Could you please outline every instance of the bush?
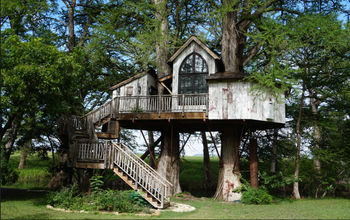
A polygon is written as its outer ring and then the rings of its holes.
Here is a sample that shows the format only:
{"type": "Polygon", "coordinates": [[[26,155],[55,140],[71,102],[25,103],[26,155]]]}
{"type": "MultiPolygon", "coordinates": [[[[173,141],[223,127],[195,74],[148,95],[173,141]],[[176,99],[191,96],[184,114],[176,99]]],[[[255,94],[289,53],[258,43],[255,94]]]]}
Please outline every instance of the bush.
{"type": "Polygon", "coordinates": [[[262,189],[257,189],[249,187],[248,186],[247,190],[242,193],[242,202],[245,204],[268,204],[272,202],[272,197],[266,190],[262,189]]]}
{"type": "Polygon", "coordinates": [[[48,197],[47,202],[51,205],[55,207],[63,208],[73,210],[77,210],[96,211],[101,210],[123,212],[129,213],[136,212],[144,211],[149,212],[148,203],[143,200],[137,192],[131,191],[122,191],[104,190],[100,189],[95,191],[90,195],[86,194],[78,194],[76,185],[74,185],[70,188],[64,188],[58,192],[51,192],[48,197]]]}

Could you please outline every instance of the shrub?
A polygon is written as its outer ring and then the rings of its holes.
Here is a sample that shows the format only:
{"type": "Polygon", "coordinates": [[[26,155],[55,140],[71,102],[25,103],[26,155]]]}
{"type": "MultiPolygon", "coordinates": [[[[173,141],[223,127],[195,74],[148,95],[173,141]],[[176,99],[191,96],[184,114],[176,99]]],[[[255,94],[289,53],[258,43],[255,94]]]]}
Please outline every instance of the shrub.
{"type": "Polygon", "coordinates": [[[47,202],[51,205],[56,207],[65,208],[70,208],[74,203],[74,197],[78,195],[78,188],[76,184],[75,184],[71,186],[73,187],[68,188],[66,187],[61,190],[62,191],[54,192],[50,192],[48,195],[47,202]]]}
{"type": "Polygon", "coordinates": [[[78,194],[76,189],[76,185],[72,185],[74,186],[70,188],[65,188],[58,192],[51,192],[48,197],[48,203],[53,206],[67,209],[76,210],[96,211],[101,210],[112,211],[125,212],[129,213],[143,211],[148,211],[148,204],[142,199],[138,193],[131,191],[124,191],[102,190],[94,191],[91,195],[85,194],[78,194]]]}
{"type": "Polygon", "coordinates": [[[19,176],[17,171],[11,167],[6,163],[2,155],[1,158],[1,166],[0,171],[1,181],[1,185],[11,184],[16,182],[18,180],[18,176],[19,176]]]}
{"type": "Polygon", "coordinates": [[[268,204],[272,202],[272,197],[266,190],[262,189],[257,189],[249,187],[248,186],[247,190],[242,193],[242,202],[245,204],[268,204]]]}

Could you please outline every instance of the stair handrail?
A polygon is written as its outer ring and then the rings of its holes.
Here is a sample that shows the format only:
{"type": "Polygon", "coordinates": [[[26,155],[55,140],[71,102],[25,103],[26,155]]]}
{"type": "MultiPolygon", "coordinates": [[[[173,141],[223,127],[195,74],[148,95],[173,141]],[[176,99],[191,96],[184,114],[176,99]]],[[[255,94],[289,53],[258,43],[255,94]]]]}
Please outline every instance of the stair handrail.
{"type": "MultiPolygon", "coordinates": [[[[123,151],[127,151],[128,155],[132,156],[135,160],[142,164],[143,166],[157,177],[164,181],[167,184],[171,187],[173,187],[173,184],[169,182],[166,178],[162,176],[153,169],[155,168],[153,168],[143,160],[135,154],[134,153],[131,149],[124,144],[123,143],[119,143],[121,149],[122,148],[126,149],[123,151]]],[[[112,144],[117,145],[116,143],[112,142],[112,144]]]]}
{"type": "Polygon", "coordinates": [[[90,111],[83,116],[87,116],[94,113],[99,110],[106,105],[113,101],[113,99],[110,99],[108,100],[97,108],[90,111]]]}
{"type": "MultiPolygon", "coordinates": [[[[143,168],[146,173],[151,176],[155,178],[154,179],[158,180],[159,184],[163,185],[165,194],[163,195],[163,199],[169,200],[170,199],[168,195],[171,193],[167,192],[171,189],[169,187],[173,186],[172,185],[170,182],[166,181],[164,181],[164,178],[159,175],[159,174],[155,172],[151,172],[150,170],[145,168],[146,167],[142,165],[144,164],[139,163],[139,161],[135,160],[135,157],[131,156],[130,153],[123,149],[120,143],[120,146],[112,142],[112,146],[126,155],[130,157],[129,158],[137,164],[140,169],[142,169],[143,168]],[[159,178],[160,177],[162,178],[159,178]]],[[[147,189],[146,189],[150,194],[154,194],[147,189]]],[[[162,202],[163,201],[159,201],[157,197],[155,195],[155,199],[156,199],[160,202],[162,202]]],[[[141,183],[140,186],[142,186],[143,187],[141,183]]],[[[114,159],[115,161],[115,158],[114,159]]]]}

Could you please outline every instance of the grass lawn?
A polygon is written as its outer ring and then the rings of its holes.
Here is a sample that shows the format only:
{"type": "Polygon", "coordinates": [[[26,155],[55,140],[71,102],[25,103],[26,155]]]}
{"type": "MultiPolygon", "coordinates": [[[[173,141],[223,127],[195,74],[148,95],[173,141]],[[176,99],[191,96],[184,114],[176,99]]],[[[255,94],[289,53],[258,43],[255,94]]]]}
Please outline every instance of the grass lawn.
{"type": "MultiPolygon", "coordinates": [[[[26,168],[19,171],[19,179],[17,183],[7,186],[2,190],[1,197],[1,219],[116,219],[129,218],[136,219],[153,218],[208,219],[218,219],[223,218],[238,219],[242,218],[249,219],[265,218],[270,219],[308,219],[350,219],[350,199],[324,199],[320,200],[304,199],[299,201],[281,200],[270,205],[247,205],[222,202],[200,196],[211,196],[214,192],[216,188],[206,193],[204,187],[203,166],[202,157],[186,157],[181,160],[181,166],[180,181],[182,189],[190,192],[198,197],[193,197],[186,193],[182,194],[182,197],[173,198],[172,201],[191,205],[195,207],[196,211],[185,213],[177,213],[163,210],[159,216],[145,217],[147,216],[137,216],[133,214],[123,214],[119,215],[95,213],[68,213],[47,209],[45,201],[45,191],[29,190],[30,189],[44,189],[50,179],[50,175],[49,168],[52,160],[40,160],[35,153],[28,157],[26,168]],[[24,188],[27,190],[22,190],[17,188],[24,188]]],[[[11,156],[10,162],[10,166],[16,168],[18,165],[21,153],[17,152],[11,156]]],[[[211,164],[215,180],[217,179],[218,171],[218,158],[212,158],[211,164]]]]}
{"type": "Polygon", "coordinates": [[[213,199],[191,197],[186,195],[181,198],[174,198],[173,201],[176,202],[188,204],[195,207],[196,211],[185,213],[179,213],[164,211],[158,216],[147,217],[143,216],[136,216],[132,214],[126,214],[118,215],[94,213],[66,213],[47,209],[44,201],[45,193],[41,192],[35,192],[20,190],[16,190],[2,195],[1,208],[1,219],[88,219],[137,218],[141,219],[148,218],[186,218],[191,219],[198,218],[203,219],[234,218],[239,219],[243,218],[248,219],[264,218],[295,219],[304,219],[308,218],[317,219],[350,219],[350,199],[332,199],[312,200],[306,199],[298,201],[282,201],[274,203],[270,205],[247,205],[228,203],[212,200],[213,199]]]}

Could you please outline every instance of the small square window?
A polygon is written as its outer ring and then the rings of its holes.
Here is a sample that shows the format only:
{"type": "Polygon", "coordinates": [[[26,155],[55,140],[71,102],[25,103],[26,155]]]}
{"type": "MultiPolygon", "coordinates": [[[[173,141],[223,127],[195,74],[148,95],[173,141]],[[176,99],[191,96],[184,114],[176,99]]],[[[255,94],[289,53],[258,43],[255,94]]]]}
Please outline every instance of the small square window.
{"type": "Polygon", "coordinates": [[[133,94],[133,86],[130,86],[126,87],[126,96],[132,96],[133,94]]]}

